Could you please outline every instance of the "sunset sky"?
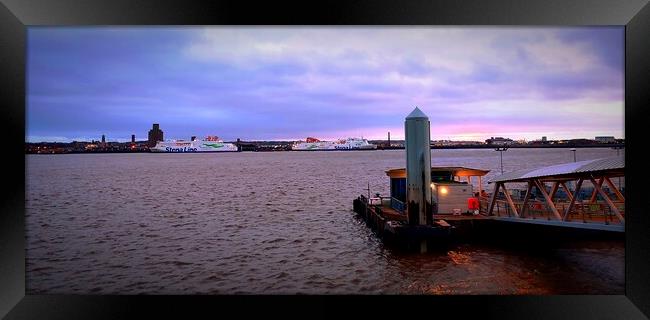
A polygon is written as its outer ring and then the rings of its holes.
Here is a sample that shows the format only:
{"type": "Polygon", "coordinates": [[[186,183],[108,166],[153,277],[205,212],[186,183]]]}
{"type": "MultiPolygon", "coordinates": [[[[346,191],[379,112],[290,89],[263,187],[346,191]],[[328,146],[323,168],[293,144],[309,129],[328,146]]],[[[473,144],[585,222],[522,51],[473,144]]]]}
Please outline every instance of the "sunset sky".
{"type": "Polygon", "coordinates": [[[389,130],[393,139],[404,139],[404,118],[416,105],[430,117],[432,139],[481,140],[494,136],[533,140],[546,136],[550,139],[585,138],[606,135],[624,138],[624,27],[531,28],[491,27],[353,27],[283,27],[28,27],[28,66],[26,142],[99,140],[104,133],[109,141],[127,141],[135,133],[138,140],[145,140],[152,123],[159,123],[167,140],[215,135],[227,140],[296,140],[311,136],[323,139],[358,137],[384,140],[389,130]]]}

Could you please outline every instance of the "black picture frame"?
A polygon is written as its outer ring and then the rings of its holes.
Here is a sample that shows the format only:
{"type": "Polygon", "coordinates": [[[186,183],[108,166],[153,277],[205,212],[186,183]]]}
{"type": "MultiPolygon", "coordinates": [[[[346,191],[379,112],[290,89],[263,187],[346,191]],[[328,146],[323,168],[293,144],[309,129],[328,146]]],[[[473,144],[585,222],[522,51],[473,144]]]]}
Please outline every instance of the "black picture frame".
{"type": "Polygon", "coordinates": [[[0,7],[0,75],[1,138],[9,140],[2,158],[6,161],[0,217],[0,315],[10,319],[35,318],[59,319],[82,318],[121,318],[140,314],[150,316],[157,314],[186,316],[188,312],[203,311],[212,316],[224,316],[234,310],[238,317],[253,313],[263,315],[282,313],[286,315],[303,315],[297,311],[301,305],[309,308],[304,316],[344,314],[341,308],[348,307],[360,314],[402,317],[414,311],[438,314],[442,312],[454,317],[476,314],[484,318],[519,319],[646,319],[650,314],[650,242],[649,197],[644,196],[645,181],[643,149],[650,104],[650,7],[647,0],[614,1],[600,0],[561,1],[554,0],[448,1],[399,1],[355,0],[286,2],[268,1],[195,1],[115,0],[111,1],[83,0],[2,0],[0,7]],[[627,188],[625,296],[467,296],[347,297],[343,299],[336,297],[178,296],[87,296],[25,295],[25,226],[24,222],[25,180],[24,172],[26,27],[40,25],[338,25],[523,25],[550,26],[601,25],[625,25],[625,117],[627,188]]]}

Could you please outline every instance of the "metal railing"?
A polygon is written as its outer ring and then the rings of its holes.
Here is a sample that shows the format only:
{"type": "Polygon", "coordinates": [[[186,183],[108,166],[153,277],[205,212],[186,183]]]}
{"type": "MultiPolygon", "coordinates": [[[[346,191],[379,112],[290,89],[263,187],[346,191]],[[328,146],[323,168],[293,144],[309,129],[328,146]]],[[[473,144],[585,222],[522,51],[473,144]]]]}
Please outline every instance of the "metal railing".
{"type": "MultiPolygon", "coordinates": [[[[592,203],[590,202],[575,202],[565,220],[566,221],[595,222],[604,222],[605,224],[614,223],[620,223],[607,203],[599,202],[592,203]]],[[[531,219],[538,219],[557,220],[546,203],[541,201],[530,201],[527,205],[526,211],[522,213],[523,202],[513,202],[520,218],[531,219]]],[[[497,199],[491,215],[506,217],[515,217],[514,212],[506,199],[497,199]]],[[[560,202],[554,202],[555,207],[562,217],[563,217],[569,204],[568,200],[560,202]]],[[[480,204],[480,212],[487,215],[489,200],[481,199],[480,204]]],[[[625,204],[622,202],[613,202],[624,217],[625,211],[625,204]]]]}

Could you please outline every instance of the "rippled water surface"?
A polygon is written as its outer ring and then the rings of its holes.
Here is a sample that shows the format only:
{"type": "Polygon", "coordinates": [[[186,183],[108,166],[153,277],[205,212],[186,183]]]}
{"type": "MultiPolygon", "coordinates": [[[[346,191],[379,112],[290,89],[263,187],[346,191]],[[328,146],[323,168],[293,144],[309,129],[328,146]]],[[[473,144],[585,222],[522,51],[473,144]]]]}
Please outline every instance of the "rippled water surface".
{"type": "MultiPolygon", "coordinates": [[[[118,154],[26,155],[27,293],[164,294],[216,293],[420,293],[443,294],[624,294],[624,244],[619,241],[594,241],[565,244],[545,250],[523,250],[476,244],[459,244],[438,252],[424,254],[410,253],[385,247],[351,211],[353,199],[366,191],[369,182],[373,193],[388,194],[388,178],[383,171],[405,165],[405,150],[330,152],[289,152],[210,154],[118,154]]],[[[489,150],[432,150],[433,165],[467,166],[492,170],[487,180],[500,172],[499,153],[489,150]]],[[[510,149],[503,153],[504,171],[573,161],[573,153],[567,149],[510,149]]],[[[577,160],[616,156],[615,149],[578,149],[577,160]]]]}

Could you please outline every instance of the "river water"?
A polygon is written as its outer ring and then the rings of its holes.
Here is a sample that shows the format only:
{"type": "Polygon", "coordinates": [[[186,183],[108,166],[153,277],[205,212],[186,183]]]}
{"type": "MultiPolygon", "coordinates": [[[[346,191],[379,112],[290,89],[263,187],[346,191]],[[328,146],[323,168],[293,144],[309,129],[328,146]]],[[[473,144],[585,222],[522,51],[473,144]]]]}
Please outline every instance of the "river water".
{"type": "MultiPolygon", "coordinates": [[[[372,193],[388,194],[389,186],[385,170],[405,166],[405,150],[330,152],[253,152],[212,154],[106,154],[26,155],[26,273],[28,294],[296,294],[624,294],[624,242],[614,240],[590,241],[559,244],[551,248],[525,250],[478,243],[456,244],[442,251],[420,254],[387,247],[352,213],[352,200],[360,194],[366,194],[369,182],[372,193]]],[[[485,181],[500,173],[499,152],[489,149],[432,150],[432,165],[464,166],[491,170],[485,181]]],[[[502,154],[504,171],[573,162],[573,153],[568,149],[510,149],[502,154]]],[[[616,156],[616,149],[577,149],[577,161],[616,156]]]]}

